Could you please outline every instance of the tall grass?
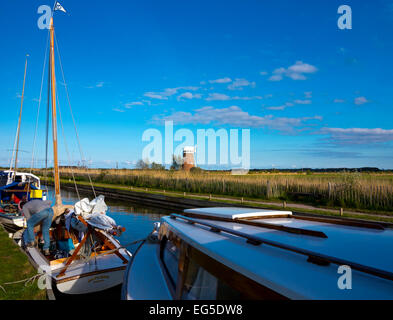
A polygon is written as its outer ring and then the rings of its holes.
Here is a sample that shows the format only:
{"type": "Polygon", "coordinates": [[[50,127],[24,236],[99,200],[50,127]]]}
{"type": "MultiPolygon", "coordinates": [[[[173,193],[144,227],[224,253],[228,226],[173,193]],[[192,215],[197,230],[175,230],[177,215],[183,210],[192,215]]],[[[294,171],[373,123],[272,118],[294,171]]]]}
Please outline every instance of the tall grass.
{"type": "MultiPolygon", "coordinates": [[[[316,174],[290,174],[286,173],[264,174],[250,174],[242,176],[236,176],[226,172],[208,172],[192,174],[181,171],[168,171],[140,170],[90,169],[89,174],[94,182],[177,191],[185,192],[233,196],[265,200],[272,199],[289,200],[326,206],[333,206],[347,208],[389,211],[393,211],[393,175],[374,173],[338,173],[316,174]]],[[[83,181],[88,181],[86,170],[73,169],[76,180],[83,181]]],[[[64,167],[61,171],[62,178],[72,179],[72,170],[64,167]]]]}

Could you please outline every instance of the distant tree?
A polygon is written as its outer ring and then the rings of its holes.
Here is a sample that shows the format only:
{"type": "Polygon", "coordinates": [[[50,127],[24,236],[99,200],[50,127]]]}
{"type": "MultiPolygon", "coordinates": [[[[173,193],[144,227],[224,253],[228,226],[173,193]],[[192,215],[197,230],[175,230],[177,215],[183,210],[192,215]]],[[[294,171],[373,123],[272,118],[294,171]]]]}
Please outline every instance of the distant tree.
{"type": "Polygon", "coordinates": [[[164,166],[161,164],[159,164],[154,162],[150,165],[150,169],[155,170],[165,170],[165,166],[164,166]]]}
{"type": "Polygon", "coordinates": [[[170,170],[180,170],[182,167],[183,163],[183,159],[180,155],[178,156],[173,155],[172,160],[172,166],[171,164],[170,170]]]}
{"type": "Polygon", "coordinates": [[[136,164],[136,169],[139,169],[144,170],[149,169],[149,164],[147,160],[141,160],[143,159],[139,160],[138,160],[136,164]]]}

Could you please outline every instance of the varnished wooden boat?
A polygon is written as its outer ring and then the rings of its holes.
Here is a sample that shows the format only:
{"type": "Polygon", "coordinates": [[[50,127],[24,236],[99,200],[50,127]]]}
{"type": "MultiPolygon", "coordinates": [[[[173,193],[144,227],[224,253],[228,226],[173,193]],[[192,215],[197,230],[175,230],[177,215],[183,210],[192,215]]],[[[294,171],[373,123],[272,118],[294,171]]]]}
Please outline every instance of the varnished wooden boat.
{"type": "MultiPolygon", "coordinates": [[[[72,206],[64,206],[61,197],[58,158],[57,135],[56,92],[55,64],[54,55],[55,49],[53,15],[50,21],[50,40],[49,69],[50,75],[49,80],[52,123],[54,166],[55,206],[53,206],[54,214],[53,222],[50,230],[51,242],[56,247],[50,249],[50,255],[44,256],[38,247],[24,247],[32,263],[39,272],[45,273],[56,290],[65,294],[74,295],[92,293],[112,288],[121,285],[126,266],[130,259],[131,255],[125,248],[121,248],[120,242],[113,237],[119,231],[116,226],[104,230],[92,225],[88,218],[84,219],[80,216],[76,217],[85,227],[83,236],[71,227],[67,229],[68,233],[67,241],[71,240],[75,249],[69,250],[70,256],[60,257],[56,255],[59,245],[56,231],[59,226],[56,220],[66,213],[66,209],[72,208],[72,206]],[[80,253],[85,250],[84,254],[80,253]]],[[[35,238],[39,242],[38,233],[35,238]]]]}

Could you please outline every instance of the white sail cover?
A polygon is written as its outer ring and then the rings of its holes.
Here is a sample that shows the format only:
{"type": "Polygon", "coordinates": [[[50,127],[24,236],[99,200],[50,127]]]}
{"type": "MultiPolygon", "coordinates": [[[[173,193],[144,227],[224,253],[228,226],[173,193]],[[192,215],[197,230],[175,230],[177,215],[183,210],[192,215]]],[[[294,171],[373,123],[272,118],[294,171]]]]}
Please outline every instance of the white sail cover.
{"type": "Polygon", "coordinates": [[[74,207],[75,207],[75,212],[77,215],[81,215],[84,219],[89,219],[91,215],[98,213],[101,214],[105,215],[108,208],[104,200],[104,196],[103,195],[99,195],[99,196],[91,201],[90,202],[88,198],[85,198],[76,203],[74,207]]]}
{"type": "Polygon", "coordinates": [[[107,231],[111,231],[112,229],[116,229],[117,226],[115,220],[108,216],[102,214],[96,213],[91,215],[87,222],[94,227],[107,231]]]}
{"type": "Polygon", "coordinates": [[[81,200],[75,204],[75,213],[82,216],[88,223],[94,227],[107,231],[109,231],[117,227],[115,220],[106,215],[108,208],[104,200],[104,196],[101,195],[91,201],[87,197],[81,200]]]}

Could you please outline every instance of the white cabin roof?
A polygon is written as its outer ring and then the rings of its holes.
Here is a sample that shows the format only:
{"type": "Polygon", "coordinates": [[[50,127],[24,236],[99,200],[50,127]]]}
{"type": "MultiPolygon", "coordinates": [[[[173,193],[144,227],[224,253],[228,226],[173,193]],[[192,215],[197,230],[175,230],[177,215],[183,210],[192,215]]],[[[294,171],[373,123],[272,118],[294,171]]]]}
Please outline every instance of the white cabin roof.
{"type": "Polygon", "coordinates": [[[247,208],[231,207],[212,207],[210,208],[185,209],[184,212],[190,214],[203,215],[213,217],[234,219],[239,218],[258,217],[277,216],[288,215],[292,215],[292,211],[283,211],[260,209],[247,208]]]}
{"type": "Polygon", "coordinates": [[[40,178],[37,176],[31,173],[21,172],[16,172],[12,170],[6,170],[2,172],[7,173],[11,173],[15,176],[30,177],[32,177],[38,181],[40,181],[40,178]]]}
{"type": "Polygon", "coordinates": [[[388,272],[393,272],[393,229],[389,227],[378,229],[337,224],[332,221],[313,221],[303,220],[294,215],[287,217],[255,218],[250,221],[263,225],[259,226],[243,224],[242,220],[226,221],[220,221],[220,217],[229,217],[244,214],[266,213],[271,211],[226,208],[184,210],[190,216],[183,219],[178,215],[175,220],[168,217],[162,217],[163,222],[181,238],[197,249],[236,271],[282,294],[294,299],[393,299],[393,281],[356,270],[352,270],[353,290],[342,290],[338,288],[337,283],[341,275],[338,271],[339,265],[334,263],[327,266],[321,266],[307,261],[307,256],[288,250],[272,246],[268,244],[256,245],[249,243],[242,237],[225,232],[213,232],[212,225],[217,229],[223,228],[261,239],[339,259],[388,272]],[[321,237],[292,233],[266,227],[263,224],[315,231],[324,233],[326,237],[321,237]],[[197,217],[192,217],[189,213],[197,213],[207,215],[221,214],[217,219],[197,217]],[[186,219],[203,222],[211,226],[187,223],[186,219]]]}

